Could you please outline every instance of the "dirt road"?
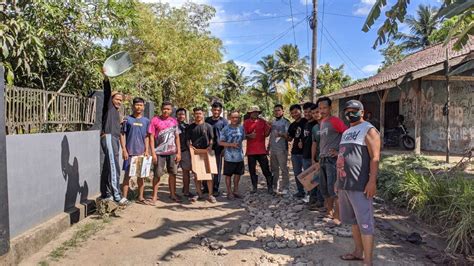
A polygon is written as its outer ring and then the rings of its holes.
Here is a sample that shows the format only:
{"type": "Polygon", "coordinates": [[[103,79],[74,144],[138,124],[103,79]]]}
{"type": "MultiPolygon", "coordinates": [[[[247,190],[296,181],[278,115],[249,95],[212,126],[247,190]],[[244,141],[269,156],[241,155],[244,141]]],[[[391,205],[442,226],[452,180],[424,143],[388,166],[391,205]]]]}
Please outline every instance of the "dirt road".
{"type": "MultiPolygon", "coordinates": [[[[347,230],[330,228],[319,213],[308,211],[303,203],[290,197],[273,197],[265,194],[263,189],[256,195],[246,195],[245,199],[230,201],[220,196],[217,204],[202,202],[177,204],[167,200],[167,190],[163,184],[159,195],[164,201],[158,203],[155,207],[137,204],[133,204],[119,213],[120,217],[113,218],[100,230],[76,247],[67,247],[64,256],[51,256],[51,252],[56,251],[81,227],[89,223],[100,223],[100,218],[92,216],[73,227],[32,257],[22,262],[22,265],[191,265],[261,265],[284,264],[309,265],[361,265],[361,263],[345,263],[339,259],[339,255],[349,252],[352,246],[352,238],[336,236],[346,234],[347,230]]],[[[375,265],[423,265],[427,264],[415,246],[408,243],[404,244],[387,239],[377,230],[376,237],[375,265]]],[[[243,177],[241,189],[244,196],[250,185],[248,177],[243,177]]]]}

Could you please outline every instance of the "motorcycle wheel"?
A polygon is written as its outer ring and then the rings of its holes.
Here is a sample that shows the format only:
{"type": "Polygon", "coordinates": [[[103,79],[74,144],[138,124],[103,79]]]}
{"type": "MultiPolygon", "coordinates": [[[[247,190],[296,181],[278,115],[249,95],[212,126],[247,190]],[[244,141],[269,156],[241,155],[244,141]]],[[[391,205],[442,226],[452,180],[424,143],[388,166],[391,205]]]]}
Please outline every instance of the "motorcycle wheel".
{"type": "Polygon", "coordinates": [[[401,142],[403,147],[408,150],[412,150],[415,149],[415,140],[411,137],[407,135],[403,136],[402,135],[401,142]]]}

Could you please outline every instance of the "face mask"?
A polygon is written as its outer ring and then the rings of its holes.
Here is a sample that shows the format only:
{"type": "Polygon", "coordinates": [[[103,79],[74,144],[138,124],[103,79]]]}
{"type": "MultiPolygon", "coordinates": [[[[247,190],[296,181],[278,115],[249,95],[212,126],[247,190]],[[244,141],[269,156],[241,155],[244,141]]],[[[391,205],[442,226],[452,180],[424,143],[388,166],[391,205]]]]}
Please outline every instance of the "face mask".
{"type": "Polygon", "coordinates": [[[358,112],[346,112],[345,115],[346,119],[351,123],[355,123],[361,120],[362,116],[361,118],[361,114],[358,110],[358,112]]]}

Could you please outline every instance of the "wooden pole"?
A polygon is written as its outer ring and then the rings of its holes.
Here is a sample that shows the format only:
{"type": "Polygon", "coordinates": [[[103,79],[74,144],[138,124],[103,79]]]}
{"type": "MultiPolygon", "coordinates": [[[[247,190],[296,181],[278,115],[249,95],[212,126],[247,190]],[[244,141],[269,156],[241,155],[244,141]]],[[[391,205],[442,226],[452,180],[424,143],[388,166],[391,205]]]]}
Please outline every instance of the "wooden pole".
{"type": "Polygon", "coordinates": [[[421,155],[421,79],[416,79],[418,80],[412,81],[412,86],[414,86],[416,94],[416,99],[415,104],[416,102],[415,117],[415,154],[419,155],[420,153],[421,155]]]}
{"type": "Polygon", "coordinates": [[[317,98],[317,6],[318,0],[313,0],[313,8],[312,17],[310,23],[310,27],[312,30],[312,40],[311,61],[311,80],[312,78],[311,85],[311,102],[315,102],[317,98]]]}
{"type": "Polygon", "coordinates": [[[450,90],[449,73],[450,69],[449,60],[449,50],[447,46],[446,51],[445,74],[446,78],[446,93],[447,91],[446,110],[445,114],[446,116],[446,123],[447,121],[446,128],[446,163],[450,163],[450,142],[451,138],[450,133],[450,121],[449,117],[450,97],[450,90]]]}
{"type": "Polygon", "coordinates": [[[383,95],[381,98],[379,96],[380,104],[380,108],[379,112],[380,116],[379,122],[380,120],[380,135],[382,142],[382,148],[383,146],[384,134],[385,126],[385,106],[386,100],[388,96],[389,92],[390,89],[385,89],[387,90],[382,91],[383,95]]]}

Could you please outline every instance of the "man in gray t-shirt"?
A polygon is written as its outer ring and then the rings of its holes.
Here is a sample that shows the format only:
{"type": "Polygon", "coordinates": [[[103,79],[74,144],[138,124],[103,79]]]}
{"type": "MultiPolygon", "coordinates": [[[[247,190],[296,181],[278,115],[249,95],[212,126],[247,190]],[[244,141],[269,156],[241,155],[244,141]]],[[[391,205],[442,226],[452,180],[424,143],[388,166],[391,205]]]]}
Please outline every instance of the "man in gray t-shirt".
{"type": "Polygon", "coordinates": [[[287,164],[288,153],[288,149],[287,132],[290,124],[289,120],[284,117],[284,113],[283,106],[277,103],[274,108],[274,115],[275,119],[273,120],[271,126],[271,130],[269,142],[269,147],[271,163],[271,169],[273,176],[273,188],[283,193],[287,193],[289,186],[289,172],[287,164]],[[282,175],[282,183],[280,187],[278,185],[280,170],[282,175]]]}

